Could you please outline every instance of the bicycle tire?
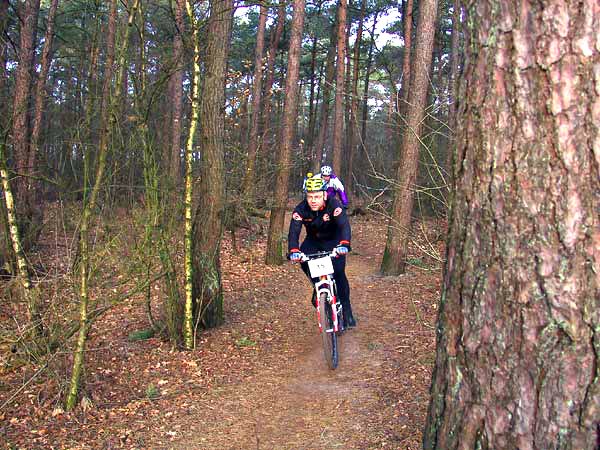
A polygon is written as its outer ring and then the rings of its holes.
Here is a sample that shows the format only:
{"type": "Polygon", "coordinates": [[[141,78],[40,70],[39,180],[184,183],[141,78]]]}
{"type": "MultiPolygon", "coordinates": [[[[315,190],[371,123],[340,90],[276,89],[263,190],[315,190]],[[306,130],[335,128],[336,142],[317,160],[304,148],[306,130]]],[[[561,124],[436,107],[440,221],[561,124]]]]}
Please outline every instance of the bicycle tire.
{"type": "Polygon", "coordinates": [[[343,314],[343,308],[340,302],[337,292],[337,288],[335,283],[334,281],[333,287],[337,305],[339,308],[337,315],[338,315],[338,336],[341,336],[344,332],[346,328],[346,325],[343,314]]]}
{"type": "Polygon", "coordinates": [[[333,370],[337,367],[338,363],[337,338],[336,334],[333,330],[333,325],[332,310],[331,306],[327,300],[327,292],[321,292],[319,299],[319,316],[321,320],[321,335],[323,344],[324,356],[329,368],[333,370]]]}

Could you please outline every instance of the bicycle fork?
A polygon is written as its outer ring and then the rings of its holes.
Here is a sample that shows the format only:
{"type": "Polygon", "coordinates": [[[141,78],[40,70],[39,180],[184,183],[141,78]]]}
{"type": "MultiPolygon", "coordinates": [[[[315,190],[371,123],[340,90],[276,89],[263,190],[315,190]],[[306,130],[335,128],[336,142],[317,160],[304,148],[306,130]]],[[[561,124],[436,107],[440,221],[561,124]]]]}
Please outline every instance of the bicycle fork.
{"type": "Polygon", "coordinates": [[[328,276],[321,276],[319,281],[315,283],[316,296],[318,321],[320,330],[322,333],[322,323],[320,315],[320,310],[319,306],[320,302],[320,294],[324,292],[327,294],[327,298],[332,312],[333,330],[324,330],[327,332],[338,332],[339,330],[338,314],[342,304],[337,303],[337,300],[333,290],[333,280],[328,276]]]}

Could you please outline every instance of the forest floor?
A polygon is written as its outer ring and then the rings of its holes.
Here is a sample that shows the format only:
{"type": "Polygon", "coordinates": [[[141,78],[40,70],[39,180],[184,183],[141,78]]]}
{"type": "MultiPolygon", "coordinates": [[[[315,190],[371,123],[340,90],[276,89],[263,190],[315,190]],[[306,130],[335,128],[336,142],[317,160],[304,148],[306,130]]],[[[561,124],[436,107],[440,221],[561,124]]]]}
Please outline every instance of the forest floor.
{"type": "Polygon", "coordinates": [[[132,298],[114,308],[95,324],[88,346],[82,403],[70,414],[60,407],[68,381],[70,357],[65,356],[62,363],[39,368],[23,367],[0,374],[0,448],[108,449],[113,448],[142,449],[419,449],[427,411],[431,373],[435,355],[435,322],[440,295],[441,263],[416,248],[432,244],[439,256],[443,254],[444,223],[435,221],[415,222],[415,242],[411,244],[412,264],[405,275],[383,277],[378,273],[385,244],[386,224],[375,215],[351,217],[354,251],[349,255],[347,268],[353,309],[359,326],[342,334],[338,369],[331,371],[324,360],[314,307],[310,303],[311,286],[295,263],[270,268],[262,263],[266,238],[238,233],[236,252],[228,235],[222,246],[223,281],[225,292],[225,324],[215,329],[199,331],[196,350],[189,352],[173,350],[169,343],[156,338],[130,341],[130,333],[148,326],[141,300],[132,298]]]}

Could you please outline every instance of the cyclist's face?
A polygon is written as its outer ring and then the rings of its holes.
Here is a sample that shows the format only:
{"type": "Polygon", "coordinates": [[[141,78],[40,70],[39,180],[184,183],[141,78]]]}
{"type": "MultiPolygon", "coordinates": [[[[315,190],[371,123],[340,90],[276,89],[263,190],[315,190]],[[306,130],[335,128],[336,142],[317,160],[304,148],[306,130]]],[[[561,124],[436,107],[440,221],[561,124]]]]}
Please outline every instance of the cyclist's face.
{"type": "Polygon", "coordinates": [[[312,211],[317,211],[324,207],[326,196],[326,194],[323,190],[318,192],[309,192],[305,195],[307,195],[307,201],[312,211]]]}
{"type": "Polygon", "coordinates": [[[331,177],[332,176],[327,175],[323,175],[322,177],[325,182],[329,182],[331,177]]]}

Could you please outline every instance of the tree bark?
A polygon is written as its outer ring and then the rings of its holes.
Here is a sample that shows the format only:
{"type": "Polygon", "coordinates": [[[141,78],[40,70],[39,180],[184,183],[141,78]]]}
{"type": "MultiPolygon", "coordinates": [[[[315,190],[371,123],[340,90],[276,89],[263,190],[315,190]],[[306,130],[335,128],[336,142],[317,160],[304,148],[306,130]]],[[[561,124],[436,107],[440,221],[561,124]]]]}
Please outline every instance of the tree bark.
{"type": "Polygon", "coordinates": [[[29,111],[33,73],[33,65],[35,52],[37,24],[40,6],[40,0],[28,0],[21,3],[21,14],[22,20],[20,32],[20,39],[19,60],[15,79],[12,124],[13,136],[13,157],[15,170],[17,174],[13,188],[15,192],[15,199],[19,211],[18,224],[25,249],[29,248],[37,239],[33,230],[37,226],[33,219],[34,207],[31,202],[32,181],[30,177],[29,158],[29,111]]]}
{"type": "Polygon", "coordinates": [[[231,19],[234,11],[233,0],[212,0],[205,45],[204,77],[200,105],[200,138],[201,158],[198,208],[195,215],[194,230],[193,273],[194,277],[193,292],[197,324],[201,323],[205,328],[214,327],[223,321],[223,289],[221,279],[220,248],[223,229],[223,218],[225,201],[224,141],[225,81],[230,35],[231,19]]]}
{"type": "Polygon", "coordinates": [[[261,1],[260,6],[259,19],[255,55],[254,81],[252,95],[252,119],[249,136],[248,152],[246,162],[246,167],[243,188],[243,193],[246,198],[246,202],[250,203],[253,198],[254,190],[255,167],[256,161],[257,149],[259,145],[259,125],[261,114],[262,74],[264,42],[267,14],[267,7],[264,1],[261,1]]]}
{"type": "Polygon", "coordinates": [[[418,38],[416,42],[414,66],[414,71],[411,77],[407,123],[407,131],[402,141],[400,151],[400,161],[396,177],[397,181],[394,192],[394,198],[391,217],[389,218],[387,240],[381,267],[382,273],[389,275],[397,275],[405,272],[408,243],[410,236],[410,228],[414,194],[413,190],[417,173],[421,125],[424,115],[433,45],[437,12],[437,0],[423,0],[419,5],[418,38]]]}
{"type": "MultiPolygon", "coordinates": [[[[458,85],[459,69],[461,56],[460,49],[460,36],[462,27],[461,18],[461,0],[454,0],[453,7],[453,17],[451,43],[451,63],[450,61],[451,69],[449,91],[449,124],[452,136],[455,136],[457,132],[457,105],[458,85]]],[[[449,167],[450,163],[446,166],[449,167]]]]}
{"type": "Polygon", "coordinates": [[[344,124],[344,79],[345,69],[346,41],[345,37],[346,31],[347,0],[339,0],[338,9],[337,55],[336,66],[336,77],[335,100],[333,131],[333,169],[336,174],[341,174],[341,163],[343,148],[344,124]]]}
{"type": "Polygon", "coordinates": [[[295,140],[294,132],[297,119],[297,101],[299,68],[303,31],[305,0],[293,0],[293,13],[290,42],[289,46],[287,72],[285,87],[285,98],[281,136],[275,186],[274,203],[271,211],[265,262],[270,265],[280,264],[283,262],[282,255],[282,249],[283,245],[282,238],[285,212],[288,200],[288,186],[290,173],[291,155],[291,150],[295,140]]]}
{"type": "MultiPolygon", "coordinates": [[[[4,129],[6,125],[7,101],[7,97],[5,91],[7,78],[6,67],[6,52],[7,44],[6,40],[2,38],[0,41],[0,129],[4,129]]],[[[8,24],[8,14],[9,0],[0,0],[0,36],[3,36],[8,24]]]]}
{"type": "Polygon", "coordinates": [[[425,449],[597,449],[600,443],[600,195],[600,90],[600,51],[598,46],[600,6],[596,0],[562,3],[542,3],[525,0],[506,2],[483,0],[468,8],[466,24],[466,62],[459,92],[464,96],[459,106],[459,130],[453,167],[454,181],[444,279],[437,328],[437,353],[431,388],[431,397],[423,444],[425,449]]]}

